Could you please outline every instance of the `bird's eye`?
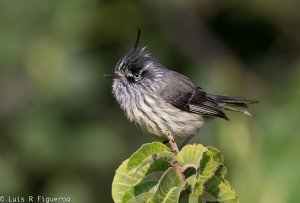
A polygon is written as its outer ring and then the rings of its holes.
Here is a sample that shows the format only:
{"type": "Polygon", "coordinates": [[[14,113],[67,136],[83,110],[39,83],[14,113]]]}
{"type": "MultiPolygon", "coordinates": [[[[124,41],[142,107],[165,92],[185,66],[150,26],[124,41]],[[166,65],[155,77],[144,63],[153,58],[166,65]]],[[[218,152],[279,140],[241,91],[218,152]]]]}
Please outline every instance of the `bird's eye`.
{"type": "Polygon", "coordinates": [[[133,75],[135,79],[139,78],[140,74],[139,76],[139,73],[136,73],[133,75]]]}

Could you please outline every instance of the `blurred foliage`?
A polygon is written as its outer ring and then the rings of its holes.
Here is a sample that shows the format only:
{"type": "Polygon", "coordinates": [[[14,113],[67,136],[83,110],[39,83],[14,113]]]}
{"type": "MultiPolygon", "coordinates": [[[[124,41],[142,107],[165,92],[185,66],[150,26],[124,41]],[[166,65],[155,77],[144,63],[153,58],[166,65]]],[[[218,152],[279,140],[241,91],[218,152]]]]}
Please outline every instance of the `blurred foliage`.
{"type": "Polygon", "coordinates": [[[111,81],[102,78],[102,74],[112,70],[120,57],[133,45],[138,26],[142,29],[141,46],[148,46],[148,50],[164,65],[188,76],[208,92],[235,95],[261,100],[261,104],[254,106],[250,109],[256,116],[248,119],[242,115],[230,113],[231,123],[218,119],[208,124],[192,142],[216,146],[225,154],[227,168],[231,171],[228,178],[242,202],[266,202],[279,203],[300,201],[298,193],[300,161],[297,156],[300,152],[299,122],[300,118],[299,104],[300,100],[300,2],[296,0],[278,1],[259,0],[247,2],[239,0],[225,1],[166,0],[116,1],[99,0],[45,1],[29,0],[25,1],[9,0],[1,0],[0,5],[0,182],[0,195],[55,195],[70,196],[73,203],[81,203],[112,202],[111,193],[111,185],[114,173],[119,164],[143,143],[153,141],[129,123],[111,95],[111,81]]]}

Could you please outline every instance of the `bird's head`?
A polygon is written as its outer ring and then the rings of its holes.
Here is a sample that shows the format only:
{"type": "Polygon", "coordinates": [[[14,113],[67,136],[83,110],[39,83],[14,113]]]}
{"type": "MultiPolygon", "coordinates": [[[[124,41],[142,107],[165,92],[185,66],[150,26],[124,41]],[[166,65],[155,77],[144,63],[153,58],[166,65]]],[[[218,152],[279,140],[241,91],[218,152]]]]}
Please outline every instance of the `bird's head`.
{"type": "Polygon", "coordinates": [[[146,51],[146,47],[142,48],[139,47],[139,41],[141,32],[139,28],[137,38],[133,48],[123,57],[119,60],[115,68],[114,72],[103,75],[114,80],[114,84],[125,86],[131,86],[135,87],[141,85],[143,86],[154,81],[156,78],[160,78],[164,68],[159,63],[159,62],[152,57],[149,52],[146,51]]]}

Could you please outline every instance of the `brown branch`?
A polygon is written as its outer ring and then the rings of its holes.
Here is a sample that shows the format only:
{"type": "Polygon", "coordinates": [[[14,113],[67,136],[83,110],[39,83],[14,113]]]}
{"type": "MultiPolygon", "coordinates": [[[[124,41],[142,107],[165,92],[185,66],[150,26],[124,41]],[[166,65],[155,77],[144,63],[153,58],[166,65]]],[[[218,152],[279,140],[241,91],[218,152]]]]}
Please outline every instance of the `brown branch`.
{"type": "Polygon", "coordinates": [[[169,143],[171,147],[174,154],[177,155],[179,151],[176,143],[174,139],[174,138],[169,130],[168,130],[166,134],[169,141],[169,143]]]}
{"type": "MultiPolygon", "coordinates": [[[[169,141],[169,143],[174,154],[177,155],[179,152],[178,148],[173,136],[172,135],[170,131],[166,131],[168,132],[166,134],[169,141]]],[[[183,183],[185,180],[185,176],[184,176],[182,167],[176,160],[173,164],[173,168],[174,167],[176,172],[179,177],[181,183],[183,183]]]]}

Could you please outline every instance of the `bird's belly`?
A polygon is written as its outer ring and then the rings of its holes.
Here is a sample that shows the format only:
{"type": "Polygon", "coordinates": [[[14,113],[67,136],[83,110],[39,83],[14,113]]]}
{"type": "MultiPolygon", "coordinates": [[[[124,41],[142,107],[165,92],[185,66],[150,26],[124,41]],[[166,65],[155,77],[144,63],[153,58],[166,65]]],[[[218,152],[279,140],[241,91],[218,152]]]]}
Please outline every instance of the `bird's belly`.
{"type": "Polygon", "coordinates": [[[166,132],[169,131],[171,132],[175,139],[180,138],[184,138],[191,135],[195,135],[204,123],[203,117],[198,114],[186,112],[176,108],[169,104],[163,101],[156,100],[152,98],[147,98],[146,96],[145,102],[136,105],[129,114],[129,118],[133,121],[140,127],[151,135],[160,139],[165,140],[166,138],[166,132]]]}
{"type": "Polygon", "coordinates": [[[201,128],[204,123],[203,119],[201,115],[187,112],[178,109],[170,105],[171,107],[166,108],[162,109],[161,114],[161,118],[165,118],[161,120],[163,131],[164,135],[167,129],[171,132],[175,139],[180,138],[184,138],[188,136],[197,134],[198,130],[201,128]]]}

